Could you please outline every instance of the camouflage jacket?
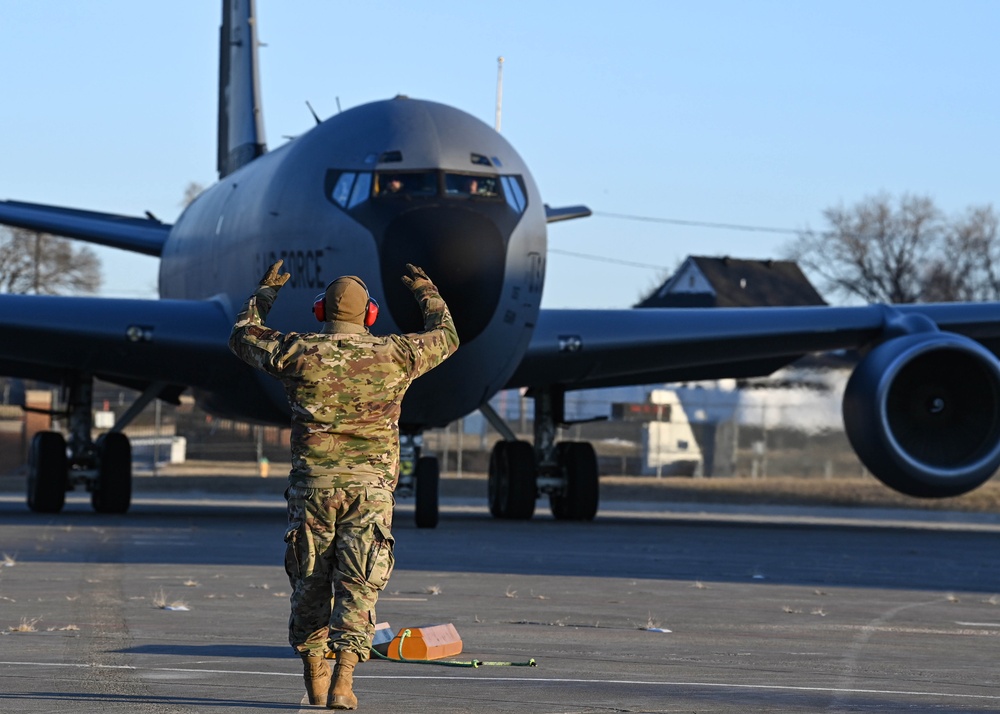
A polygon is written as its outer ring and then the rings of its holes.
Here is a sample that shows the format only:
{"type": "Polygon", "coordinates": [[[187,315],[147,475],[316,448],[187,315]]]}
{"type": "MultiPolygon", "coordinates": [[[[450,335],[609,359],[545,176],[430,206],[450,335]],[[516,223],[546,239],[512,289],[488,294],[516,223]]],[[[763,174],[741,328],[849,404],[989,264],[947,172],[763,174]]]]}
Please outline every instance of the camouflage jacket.
{"type": "Polygon", "coordinates": [[[459,340],[450,312],[434,284],[427,282],[413,292],[422,310],[425,323],[423,332],[403,335],[373,336],[364,327],[347,323],[325,323],[323,333],[282,333],[263,324],[278,292],[272,287],[258,286],[238,315],[229,340],[230,349],[243,361],[279,379],[284,386],[292,413],[290,484],[316,488],[343,488],[360,485],[395,489],[399,468],[398,422],[402,397],[413,380],[441,363],[458,348],[459,340]]]}

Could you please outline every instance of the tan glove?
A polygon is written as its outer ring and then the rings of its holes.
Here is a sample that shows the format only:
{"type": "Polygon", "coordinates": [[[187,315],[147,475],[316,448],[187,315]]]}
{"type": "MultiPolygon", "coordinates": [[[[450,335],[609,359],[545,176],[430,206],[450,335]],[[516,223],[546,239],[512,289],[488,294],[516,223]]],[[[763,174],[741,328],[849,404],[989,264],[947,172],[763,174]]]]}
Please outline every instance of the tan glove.
{"type": "Polygon", "coordinates": [[[401,279],[404,285],[412,291],[418,290],[429,285],[433,287],[432,282],[422,268],[413,265],[408,262],[406,266],[411,275],[404,275],[401,279]]]}
{"type": "Polygon", "coordinates": [[[284,261],[280,259],[272,265],[271,265],[267,273],[260,279],[260,286],[272,287],[279,290],[290,278],[290,273],[283,273],[279,274],[279,270],[284,261]]]}

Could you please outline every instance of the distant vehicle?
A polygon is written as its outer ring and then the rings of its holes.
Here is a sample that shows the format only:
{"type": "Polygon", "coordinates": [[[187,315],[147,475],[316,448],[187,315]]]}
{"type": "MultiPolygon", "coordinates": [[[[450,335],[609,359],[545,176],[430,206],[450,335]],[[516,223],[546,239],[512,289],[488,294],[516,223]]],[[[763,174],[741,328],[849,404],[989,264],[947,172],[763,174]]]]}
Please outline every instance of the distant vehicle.
{"type": "Polygon", "coordinates": [[[223,2],[219,107],[219,183],[203,192],[171,226],[147,219],[9,201],[0,202],[0,222],[160,257],[160,301],[0,294],[0,374],[48,381],[65,387],[70,435],[42,431],[31,444],[27,503],[36,512],[59,512],[68,490],[83,484],[98,512],[125,512],[131,501],[131,446],[121,430],[152,399],[174,401],[189,388],[203,408],[215,414],[267,423],[288,424],[288,408],[279,383],[242,365],[227,349],[227,338],[237,310],[268,265],[281,257],[292,276],[268,321],[281,331],[307,331],[316,327],[310,311],[314,295],[340,274],[362,275],[383,310],[376,331],[419,331],[420,312],[399,278],[407,261],[427,269],[452,309],[463,345],[455,357],[414,384],[404,402],[400,429],[405,455],[399,494],[415,491],[417,525],[431,528],[438,522],[438,461],[420,453],[419,434],[480,409],[505,437],[492,452],[488,483],[490,511],[498,518],[530,519],[539,496],[546,495],[557,519],[590,520],[598,509],[598,474],[594,450],[588,442],[556,442],[557,427],[564,424],[564,393],[574,389],[767,374],[809,352],[862,347],[868,354],[856,369],[845,394],[844,417],[851,443],[869,469],[886,484],[909,495],[941,497],[964,493],[991,477],[1000,461],[1000,304],[718,309],[540,310],[546,263],[546,223],[590,215],[586,206],[552,208],[544,204],[528,168],[510,144],[492,128],[466,113],[438,103],[401,97],[359,106],[330,118],[273,151],[266,150],[261,121],[254,2],[223,2]],[[104,437],[92,440],[92,383],[95,378],[137,389],[142,395],[104,437]],[[519,441],[487,404],[499,389],[523,387],[535,401],[535,443],[519,441]]]}

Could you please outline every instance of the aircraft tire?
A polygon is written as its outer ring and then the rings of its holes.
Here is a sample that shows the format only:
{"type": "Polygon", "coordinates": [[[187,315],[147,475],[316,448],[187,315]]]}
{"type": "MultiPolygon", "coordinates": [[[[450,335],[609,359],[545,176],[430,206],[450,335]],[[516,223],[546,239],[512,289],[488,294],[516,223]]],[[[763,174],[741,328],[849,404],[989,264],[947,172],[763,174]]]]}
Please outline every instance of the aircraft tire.
{"type": "Polygon", "coordinates": [[[440,473],[439,460],[435,457],[421,457],[417,463],[415,471],[415,523],[418,528],[436,528],[439,518],[439,493],[440,473]]]}
{"type": "Polygon", "coordinates": [[[30,510],[41,513],[58,513],[64,508],[69,465],[66,450],[66,441],[60,433],[49,431],[35,433],[30,448],[27,487],[27,500],[30,510]]]}
{"type": "Polygon", "coordinates": [[[537,495],[537,468],[533,447],[529,443],[522,441],[500,441],[495,445],[491,454],[488,482],[490,513],[497,518],[515,520],[526,520],[533,517],[537,495]]]}
{"type": "Polygon", "coordinates": [[[590,442],[562,442],[556,445],[558,463],[566,476],[566,487],[562,493],[549,495],[551,511],[557,520],[567,520],[586,521],[593,520],[598,510],[599,494],[599,480],[596,454],[590,442]]]}
{"type": "Polygon", "coordinates": [[[97,443],[98,477],[91,498],[93,508],[97,513],[114,514],[126,513],[130,506],[132,486],[132,471],[131,448],[128,438],[120,432],[109,432],[101,437],[97,443]]]}

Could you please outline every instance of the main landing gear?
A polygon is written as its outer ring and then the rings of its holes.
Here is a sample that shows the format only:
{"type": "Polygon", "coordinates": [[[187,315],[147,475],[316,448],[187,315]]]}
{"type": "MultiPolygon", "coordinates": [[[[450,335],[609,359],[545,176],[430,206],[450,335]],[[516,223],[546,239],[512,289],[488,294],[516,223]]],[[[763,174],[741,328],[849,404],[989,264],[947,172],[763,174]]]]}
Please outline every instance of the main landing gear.
{"type": "Polygon", "coordinates": [[[34,436],[30,445],[27,486],[27,502],[30,510],[41,513],[58,513],[64,508],[66,493],[81,484],[91,493],[92,508],[98,513],[115,514],[125,513],[130,508],[132,487],[131,447],[128,438],[121,431],[150,402],[160,394],[165,385],[159,383],[151,385],[109,431],[96,440],[92,438],[92,404],[93,381],[90,375],[76,374],[64,386],[66,411],[58,413],[68,419],[68,439],[56,431],[42,431],[34,436]]]}
{"type": "Polygon", "coordinates": [[[489,509],[494,518],[525,521],[533,516],[537,497],[547,493],[553,516],[559,520],[587,521],[595,518],[599,500],[599,483],[596,453],[589,442],[555,442],[556,428],[568,425],[564,418],[564,392],[556,388],[546,388],[529,393],[535,400],[534,446],[518,439],[498,414],[488,404],[480,408],[484,416],[504,436],[504,440],[497,443],[491,453],[488,481],[489,509]]]}
{"type": "MultiPolygon", "coordinates": [[[[599,480],[596,454],[590,442],[574,441],[555,442],[556,429],[570,425],[564,418],[564,391],[556,388],[546,388],[529,393],[535,400],[534,445],[519,439],[498,414],[487,404],[479,408],[484,416],[505,438],[494,446],[490,459],[488,482],[489,510],[495,518],[511,520],[528,520],[534,515],[537,498],[547,494],[552,514],[557,520],[590,521],[596,516],[599,500],[599,480]]],[[[400,437],[400,474],[395,494],[402,497],[415,496],[415,520],[417,528],[435,528],[439,518],[438,497],[440,470],[437,457],[421,456],[422,438],[421,434],[404,432],[400,437]]]]}

